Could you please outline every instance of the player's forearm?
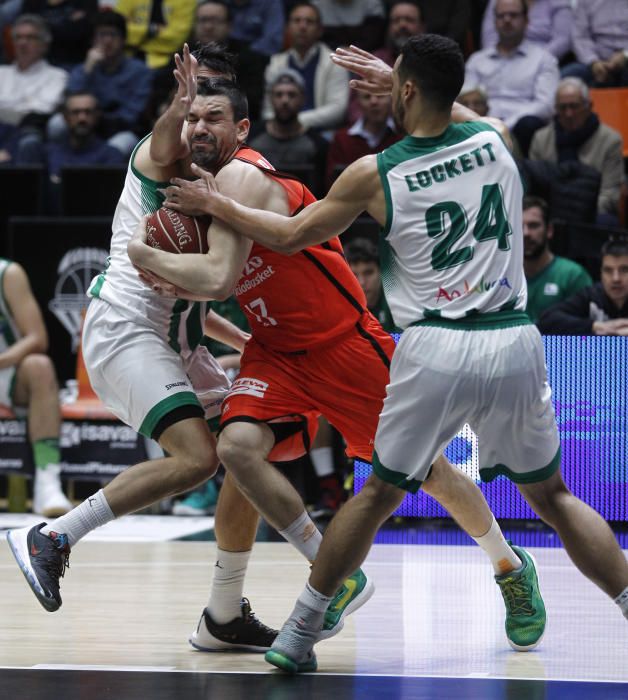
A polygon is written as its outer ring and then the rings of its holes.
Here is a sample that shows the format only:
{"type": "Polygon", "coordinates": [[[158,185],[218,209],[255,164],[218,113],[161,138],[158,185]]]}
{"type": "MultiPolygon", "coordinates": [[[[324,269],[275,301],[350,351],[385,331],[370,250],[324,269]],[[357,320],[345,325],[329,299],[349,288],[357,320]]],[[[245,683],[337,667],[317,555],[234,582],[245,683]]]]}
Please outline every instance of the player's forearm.
{"type": "Polygon", "coordinates": [[[213,311],[211,311],[206,318],[205,323],[205,333],[212,338],[227,345],[240,352],[242,352],[247,341],[250,337],[250,334],[242,330],[229,321],[213,311]]]}
{"type": "Polygon", "coordinates": [[[16,367],[29,355],[36,353],[45,353],[47,350],[47,339],[37,334],[30,334],[21,338],[12,345],[4,352],[0,354],[0,370],[10,367],[16,367]]]}
{"type": "Polygon", "coordinates": [[[129,242],[128,254],[134,264],[173,284],[190,292],[195,299],[214,300],[224,300],[231,295],[234,282],[232,276],[227,275],[227,265],[223,265],[212,259],[210,254],[175,254],[155,249],[139,241],[129,242]]]}
{"type": "Polygon", "coordinates": [[[228,223],[230,227],[242,235],[272,250],[288,255],[295,253],[306,247],[326,241],[333,235],[325,231],[315,231],[301,216],[291,217],[260,209],[253,209],[240,204],[229,198],[217,194],[212,199],[211,213],[216,217],[228,223]]]}
{"type": "Polygon", "coordinates": [[[173,102],[155,124],[152,134],[150,148],[150,157],[157,165],[167,166],[187,155],[188,150],[182,139],[182,132],[187,114],[187,110],[173,102]]]}

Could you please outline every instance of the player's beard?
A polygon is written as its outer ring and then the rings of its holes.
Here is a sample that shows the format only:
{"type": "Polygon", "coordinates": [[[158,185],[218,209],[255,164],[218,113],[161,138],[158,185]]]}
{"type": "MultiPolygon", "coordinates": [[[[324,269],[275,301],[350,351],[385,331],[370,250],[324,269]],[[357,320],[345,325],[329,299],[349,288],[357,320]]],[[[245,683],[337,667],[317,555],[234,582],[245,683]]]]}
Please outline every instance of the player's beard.
{"type": "Polygon", "coordinates": [[[220,149],[218,145],[217,140],[213,135],[208,135],[207,137],[196,139],[192,141],[191,150],[191,161],[205,170],[211,170],[219,160],[220,156],[220,149]],[[208,150],[199,150],[194,148],[195,143],[201,143],[208,144],[211,148],[208,150]]]}
{"type": "Polygon", "coordinates": [[[524,258],[528,260],[535,260],[539,258],[544,253],[547,243],[547,239],[533,244],[526,245],[524,241],[524,258]]]}

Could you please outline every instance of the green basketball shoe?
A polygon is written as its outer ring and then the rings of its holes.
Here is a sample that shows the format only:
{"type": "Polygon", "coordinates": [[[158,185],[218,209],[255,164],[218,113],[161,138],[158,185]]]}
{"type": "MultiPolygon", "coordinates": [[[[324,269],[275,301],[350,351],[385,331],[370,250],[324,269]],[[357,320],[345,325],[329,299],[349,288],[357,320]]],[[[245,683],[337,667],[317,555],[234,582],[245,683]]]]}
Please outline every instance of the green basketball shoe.
{"type": "Polygon", "coordinates": [[[523,563],[522,567],[507,574],[495,576],[496,581],[500,588],[506,607],[506,615],[505,628],[508,640],[512,648],[519,651],[528,651],[534,649],[540,642],[544,633],[546,624],[546,614],[544,604],[540,593],[534,558],[524,549],[508,543],[523,563]]]}
{"type": "Polygon", "coordinates": [[[375,587],[371,580],[362,570],[360,568],[347,578],[330,603],[325,613],[324,624],[319,636],[319,640],[327,639],[339,633],[344,625],[344,618],[364,605],[374,593],[375,587]]]}

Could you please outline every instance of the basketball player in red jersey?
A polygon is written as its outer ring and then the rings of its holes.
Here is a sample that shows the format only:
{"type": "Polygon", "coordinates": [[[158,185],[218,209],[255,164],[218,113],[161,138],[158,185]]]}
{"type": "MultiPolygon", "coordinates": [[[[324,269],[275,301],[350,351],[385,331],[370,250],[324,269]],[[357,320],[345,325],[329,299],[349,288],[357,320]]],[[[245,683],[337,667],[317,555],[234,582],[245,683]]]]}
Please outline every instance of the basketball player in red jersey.
{"type": "MultiPolygon", "coordinates": [[[[151,248],[144,243],[145,232],[140,231],[128,248],[130,259],[140,268],[170,284],[168,291],[187,298],[224,299],[235,293],[253,331],[242,358],[240,375],[224,402],[218,451],[221,461],[259,512],[309,559],[315,559],[321,538],[292,485],[271,463],[274,451],[298,439],[303,451],[312,437],[314,415],[323,414],[345,437],[348,454],[370,462],[376,428],[385,393],[394,343],[368,311],[362,290],[345,261],[338,238],[287,257],[256,244],[234,232],[225,222],[214,220],[209,231],[210,250],[207,254],[175,255],[151,248]]],[[[292,216],[315,199],[301,183],[277,173],[262,156],[244,145],[248,132],[245,97],[232,85],[216,82],[200,86],[188,116],[187,139],[194,164],[214,173],[221,193],[249,206],[292,216]]],[[[506,542],[481,492],[472,480],[440,456],[422,488],[440,502],[489,555],[498,576],[521,567],[521,560],[506,542]]],[[[204,181],[189,182],[178,179],[166,191],[169,206],[192,215],[201,215],[207,193],[204,181]]],[[[336,600],[349,612],[367,601],[373,586],[359,570],[336,600]]],[[[341,615],[331,603],[324,624],[329,631],[337,627],[341,615]]]]}

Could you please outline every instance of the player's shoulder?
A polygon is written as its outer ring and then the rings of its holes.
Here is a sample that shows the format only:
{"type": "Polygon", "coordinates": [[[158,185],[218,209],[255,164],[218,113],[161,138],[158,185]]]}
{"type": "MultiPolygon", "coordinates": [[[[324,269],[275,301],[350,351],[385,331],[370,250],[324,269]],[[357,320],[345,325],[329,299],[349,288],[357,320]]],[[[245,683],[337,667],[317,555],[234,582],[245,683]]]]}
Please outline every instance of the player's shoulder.
{"type": "Polygon", "coordinates": [[[266,175],[264,171],[252,163],[234,158],[219,170],[215,177],[219,190],[244,205],[259,207],[261,202],[266,202],[270,194],[276,191],[279,187],[275,181],[266,175]]]}

